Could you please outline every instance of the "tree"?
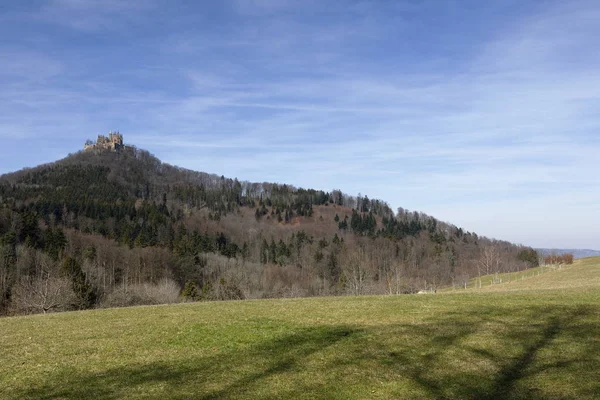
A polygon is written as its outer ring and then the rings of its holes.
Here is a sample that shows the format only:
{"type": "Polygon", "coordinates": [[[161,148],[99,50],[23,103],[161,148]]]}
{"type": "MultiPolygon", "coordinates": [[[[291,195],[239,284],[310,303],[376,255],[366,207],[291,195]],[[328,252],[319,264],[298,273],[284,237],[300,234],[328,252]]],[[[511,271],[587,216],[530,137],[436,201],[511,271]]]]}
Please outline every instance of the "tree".
{"type": "Polygon", "coordinates": [[[391,295],[394,294],[401,294],[402,281],[401,280],[402,276],[402,272],[404,268],[403,264],[399,262],[393,262],[391,266],[385,272],[385,280],[387,293],[391,295]]]}
{"type": "Polygon", "coordinates": [[[517,256],[517,258],[521,261],[526,262],[530,268],[536,267],[539,266],[539,254],[534,249],[528,248],[530,249],[525,249],[520,251],[517,256]]]}
{"type": "Polygon", "coordinates": [[[55,311],[62,311],[71,309],[78,299],[72,288],[68,279],[57,277],[52,277],[49,273],[45,273],[44,276],[36,278],[28,277],[23,277],[18,284],[14,287],[11,304],[16,311],[24,313],[44,313],[55,311]]]}
{"type": "Polygon", "coordinates": [[[344,253],[344,257],[341,261],[341,270],[345,286],[351,295],[360,295],[364,294],[367,286],[368,278],[368,271],[369,257],[362,246],[354,250],[350,251],[344,253]]]}
{"type": "Polygon", "coordinates": [[[11,232],[0,238],[0,305],[2,305],[7,297],[9,291],[9,287],[14,278],[10,279],[14,271],[14,266],[17,260],[16,245],[16,235],[11,232]]]}
{"type": "Polygon", "coordinates": [[[493,245],[486,245],[481,252],[478,264],[479,287],[481,287],[481,277],[483,271],[486,276],[494,273],[498,274],[500,265],[500,255],[497,246],[493,245]]]}
{"type": "Polygon", "coordinates": [[[198,290],[195,282],[191,280],[187,280],[185,284],[184,288],[182,292],[182,296],[185,298],[193,301],[198,300],[199,296],[198,290]]]}
{"type": "Polygon", "coordinates": [[[62,269],[66,276],[70,278],[72,285],[72,289],[77,297],[76,307],[82,309],[93,307],[96,299],[96,295],[91,285],[87,283],[85,274],[82,270],[80,262],[76,259],[70,256],[66,257],[62,265],[62,269]]]}

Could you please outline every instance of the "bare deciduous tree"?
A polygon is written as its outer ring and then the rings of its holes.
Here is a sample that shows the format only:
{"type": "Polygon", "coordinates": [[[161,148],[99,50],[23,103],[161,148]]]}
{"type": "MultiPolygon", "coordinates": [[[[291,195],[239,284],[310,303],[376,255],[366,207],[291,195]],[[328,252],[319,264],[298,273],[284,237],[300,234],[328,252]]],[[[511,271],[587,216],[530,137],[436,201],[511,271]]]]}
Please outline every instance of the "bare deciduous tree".
{"type": "Polygon", "coordinates": [[[24,313],[45,313],[55,311],[61,311],[70,309],[77,300],[76,296],[71,287],[71,283],[68,279],[60,277],[53,277],[46,272],[43,277],[32,278],[30,277],[23,277],[13,290],[12,303],[13,308],[24,313]]]}
{"type": "Polygon", "coordinates": [[[404,269],[404,265],[400,262],[394,262],[391,266],[386,272],[385,281],[386,279],[386,289],[388,294],[398,294],[402,293],[402,272],[404,269]]]}
{"type": "Polygon", "coordinates": [[[348,292],[353,295],[361,295],[365,293],[369,276],[368,275],[370,261],[365,251],[362,247],[358,247],[355,251],[347,251],[341,261],[342,276],[348,292]]]}
{"type": "Polygon", "coordinates": [[[478,265],[479,283],[479,287],[481,287],[481,276],[482,270],[487,276],[493,273],[498,274],[500,267],[500,253],[496,245],[488,245],[483,248],[479,261],[478,265]]]}

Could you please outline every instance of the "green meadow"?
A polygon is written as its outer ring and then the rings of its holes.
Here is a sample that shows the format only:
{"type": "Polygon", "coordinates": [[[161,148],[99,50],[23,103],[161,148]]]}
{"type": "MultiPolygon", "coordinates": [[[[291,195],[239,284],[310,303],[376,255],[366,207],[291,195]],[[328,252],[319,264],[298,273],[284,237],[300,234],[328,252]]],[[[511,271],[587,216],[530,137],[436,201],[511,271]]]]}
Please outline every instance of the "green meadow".
{"type": "Polygon", "coordinates": [[[483,288],[426,295],[321,298],[192,303],[164,306],[123,308],[4,318],[0,319],[0,399],[108,399],[135,398],[176,399],[316,399],[442,399],[446,398],[479,399],[600,399],[600,258],[580,260],[562,269],[483,288]]]}
{"type": "MultiPolygon", "coordinates": [[[[480,291],[531,290],[581,288],[600,288],[600,257],[591,257],[586,259],[581,259],[570,265],[547,265],[516,272],[485,275],[480,278],[474,278],[468,281],[466,290],[473,289],[480,291]]],[[[443,289],[444,292],[451,291],[464,291],[463,287],[456,287],[443,289]]]]}

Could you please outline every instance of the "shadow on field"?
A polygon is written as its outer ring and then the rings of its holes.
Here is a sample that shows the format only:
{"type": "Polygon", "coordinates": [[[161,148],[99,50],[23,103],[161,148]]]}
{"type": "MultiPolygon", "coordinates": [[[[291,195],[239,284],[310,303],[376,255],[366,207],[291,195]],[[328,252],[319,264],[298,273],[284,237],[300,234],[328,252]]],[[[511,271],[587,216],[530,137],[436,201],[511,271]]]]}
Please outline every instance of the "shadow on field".
{"type": "MultiPolygon", "coordinates": [[[[55,376],[49,384],[29,389],[19,394],[17,398],[54,399],[120,399],[137,395],[142,397],[196,399],[235,398],[242,394],[260,389],[258,385],[272,376],[297,369],[305,358],[354,335],[359,331],[343,326],[326,326],[307,329],[296,329],[294,333],[265,343],[260,343],[245,350],[196,359],[189,359],[176,362],[155,363],[111,369],[97,374],[80,374],[73,372],[55,376]],[[154,387],[155,393],[147,392],[154,387]]],[[[294,398],[294,389],[291,393],[288,388],[288,395],[294,398]]]]}
{"type": "Polygon", "coordinates": [[[193,399],[241,398],[363,398],[501,399],[600,398],[600,348],[597,340],[600,336],[599,309],[593,306],[526,306],[520,309],[479,305],[471,308],[440,313],[408,323],[361,326],[313,326],[294,329],[293,333],[250,345],[237,351],[221,349],[214,356],[181,358],[142,365],[129,365],[96,373],[81,373],[74,370],[54,375],[37,386],[15,394],[15,398],[64,399],[118,399],[127,397],[193,399]]]}
{"type": "MultiPolygon", "coordinates": [[[[562,321],[555,316],[551,316],[546,323],[540,338],[525,348],[521,355],[519,356],[511,363],[506,364],[501,370],[494,382],[493,390],[489,395],[484,397],[491,399],[506,398],[514,392],[516,382],[528,375],[528,368],[534,363],[537,353],[549,344],[561,332],[561,325],[569,325],[577,315],[572,315],[562,321]]],[[[567,367],[570,362],[561,362],[559,366],[567,367]]]]}
{"type": "Polygon", "coordinates": [[[388,363],[400,369],[402,375],[418,387],[429,398],[437,399],[464,398],[489,400],[496,399],[600,398],[597,369],[600,365],[600,349],[594,338],[600,337],[600,326],[592,322],[599,312],[587,307],[537,307],[513,312],[521,317],[522,323],[492,308],[482,308],[474,315],[456,313],[448,314],[443,318],[437,318],[423,325],[412,325],[404,328],[404,334],[426,337],[426,345],[419,346],[420,352],[406,347],[390,351],[388,363]],[[548,376],[562,376],[565,382],[574,381],[576,385],[561,388],[563,394],[549,395],[543,386],[556,383],[548,376]],[[497,332],[487,337],[476,337],[486,332],[497,332]],[[563,344],[558,345],[554,343],[558,337],[563,344]],[[596,379],[583,377],[586,373],[596,379]],[[543,373],[550,373],[544,378],[543,373]]]}

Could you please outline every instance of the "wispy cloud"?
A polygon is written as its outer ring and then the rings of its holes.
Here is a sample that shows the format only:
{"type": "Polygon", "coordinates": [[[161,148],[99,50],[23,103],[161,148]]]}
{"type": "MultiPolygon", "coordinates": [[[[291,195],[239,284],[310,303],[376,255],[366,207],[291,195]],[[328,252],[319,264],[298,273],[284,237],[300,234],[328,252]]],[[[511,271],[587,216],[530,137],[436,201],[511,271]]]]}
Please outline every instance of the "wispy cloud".
{"type": "Polygon", "coordinates": [[[300,5],[308,8],[315,3],[311,0],[307,0],[304,4],[302,2],[290,0],[234,0],[231,5],[233,9],[236,12],[244,16],[271,16],[279,14],[279,13],[293,9],[297,10],[300,5]]]}
{"type": "Polygon", "coordinates": [[[141,12],[146,11],[152,7],[152,2],[139,0],[122,1],[118,0],[51,0],[46,2],[40,7],[34,10],[30,10],[20,15],[21,19],[32,19],[46,24],[58,25],[77,30],[90,32],[100,30],[125,29],[131,23],[139,20],[141,12]]]}
{"type": "Polygon", "coordinates": [[[41,46],[36,50],[14,44],[1,73],[0,104],[6,112],[0,118],[0,136],[30,138],[56,134],[76,148],[85,137],[119,127],[128,140],[148,149],[172,164],[251,180],[283,182],[326,189],[339,188],[351,193],[363,192],[389,201],[394,206],[419,209],[484,234],[537,245],[592,247],[600,216],[590,198],[597,195],[599,159],[600,52],[596,51],[600,8],[594,1],[537,4],[514,14],[501,2],[470,8],[437,2],[372,4],[357,2],[329,3],[253,1],[230,2],[219,8],[199,7],[184,15],[168,8],[169,33],[157,34],[164,9],[159,3],[67,0],[51,2],[31,16],[49,22],[61,15],[72,22],[55,22],[64,28],[88,34],[135,21],[135,30],[111,31],[108,44],[97,38],[86,47],[41,46]],[[547,220],[566,229],[571,222],[581,228],[581,234],[568,239],[549,234],[547,220]],[[458,26],[443,15],[464,18],[468,26],[458,26]],[[112,63],[101,58],[122,55],[112,63]]]}

